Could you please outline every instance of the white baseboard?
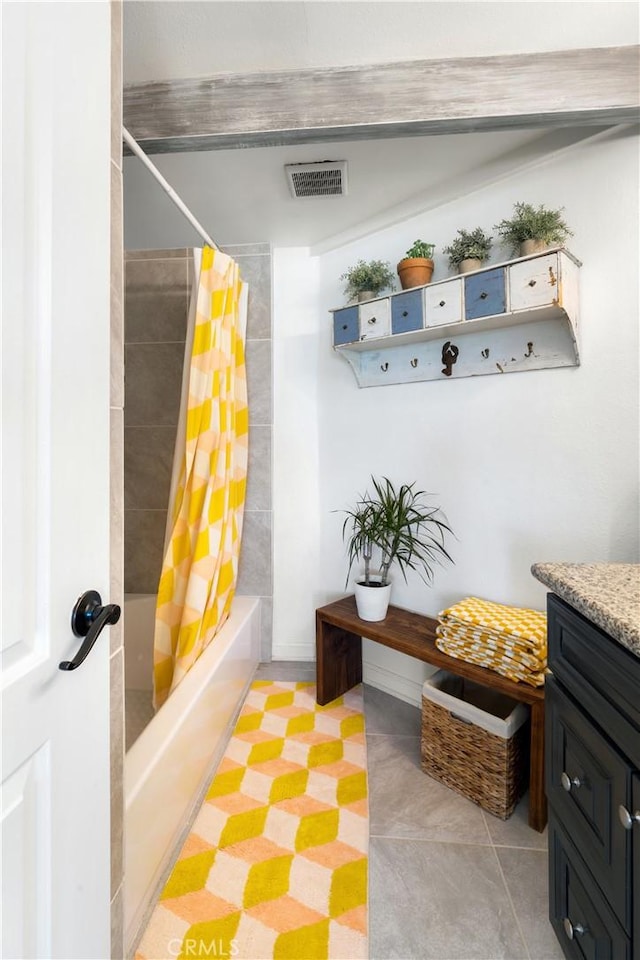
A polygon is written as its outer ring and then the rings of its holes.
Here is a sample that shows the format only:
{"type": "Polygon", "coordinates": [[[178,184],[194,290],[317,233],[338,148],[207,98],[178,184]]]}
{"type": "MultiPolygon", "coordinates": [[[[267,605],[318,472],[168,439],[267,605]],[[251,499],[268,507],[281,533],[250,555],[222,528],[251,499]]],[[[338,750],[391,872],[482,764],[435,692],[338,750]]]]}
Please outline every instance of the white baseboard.
{"type": "Polygon", "coordinates": [[[363,679],[365,683],[392,695],[414,706],[421,707],[423,682],[410,679],[379,665],[364,661],[363,666],[363,679]]]}
{"type": "Polygon", "coordinates": [[[286,643],[284,644],[274,644],[272,651],[272,661],[300,661],[315,662],[315,648],[307,643],[286,643]]]}

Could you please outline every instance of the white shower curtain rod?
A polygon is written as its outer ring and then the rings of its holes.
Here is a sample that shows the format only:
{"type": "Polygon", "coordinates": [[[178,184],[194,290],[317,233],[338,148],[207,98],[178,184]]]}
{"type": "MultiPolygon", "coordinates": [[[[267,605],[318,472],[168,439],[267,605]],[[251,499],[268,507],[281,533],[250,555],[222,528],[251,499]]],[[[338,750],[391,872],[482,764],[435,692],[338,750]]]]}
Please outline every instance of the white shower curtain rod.
{"type": "Polygon", "coordinates": [[[123,125],[122,130],[123,139],[132,151],[144,164],[177,207],[191,224],[197,232],[211,248],[219,249],[216,244],[160,172],[150,160],[136,141],[123,125]]]}

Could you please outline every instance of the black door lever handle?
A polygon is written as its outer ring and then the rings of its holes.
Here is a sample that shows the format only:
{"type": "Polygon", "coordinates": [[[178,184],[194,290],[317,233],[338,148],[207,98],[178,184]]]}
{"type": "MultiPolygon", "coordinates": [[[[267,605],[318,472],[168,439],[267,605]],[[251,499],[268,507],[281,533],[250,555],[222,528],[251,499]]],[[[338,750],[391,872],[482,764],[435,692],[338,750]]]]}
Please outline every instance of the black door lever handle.
{"type": "Polygon", "coordinates": [[[71,618],[71,627],[75,636],[85,638],[83,643],[73,660],[59,662],[59,669],[65,671],[74,670],[82,664],[93,647],[100,633],[107,624],[116,624],[121,616],[121,608],[115,604],[102,606],[101,595],[96,591],[91,590],[86,592],[79,598],[74,607],[71,618]]]}

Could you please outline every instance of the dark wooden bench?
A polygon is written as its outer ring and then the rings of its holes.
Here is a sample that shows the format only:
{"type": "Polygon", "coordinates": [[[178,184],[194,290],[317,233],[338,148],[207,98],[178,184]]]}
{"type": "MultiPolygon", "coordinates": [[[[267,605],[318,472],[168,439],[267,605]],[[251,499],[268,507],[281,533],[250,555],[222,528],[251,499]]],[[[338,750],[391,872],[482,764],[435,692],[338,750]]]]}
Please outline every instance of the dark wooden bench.
{"type": "Polygon", "coordinates": [[[535,688],[522,683],[512,681],[491,670],[450,657],[436,648],[435,643],[437,620],[393,606],[389,607],[386,619],[378,622],[363,621],[357,615],[354,596],[350,596],[316,609],[317,703],[325,705],[362,681],[362,637],[501,692],[520,702],[528,704],[531,712],[529,825],[535,830],[542,831],[547,823],[547,807],[544,786],[544,687],[535,688]]]}

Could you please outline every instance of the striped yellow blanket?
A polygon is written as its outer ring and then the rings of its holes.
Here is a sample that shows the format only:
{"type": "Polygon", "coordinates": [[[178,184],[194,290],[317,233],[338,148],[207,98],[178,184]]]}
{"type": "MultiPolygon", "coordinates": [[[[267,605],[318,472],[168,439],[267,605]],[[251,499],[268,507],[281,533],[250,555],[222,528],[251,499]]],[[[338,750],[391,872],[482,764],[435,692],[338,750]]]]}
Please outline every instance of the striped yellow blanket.
{"type": "Polygon", "coordinates": [[[499,604],[475,597],[468,597],[439,613],[440,622],[436,632],[436,647],[450,656],[489,668],[513,680],[539,686],[543,684],[547,666],[546,615],[538,611],[499,604]]]}

